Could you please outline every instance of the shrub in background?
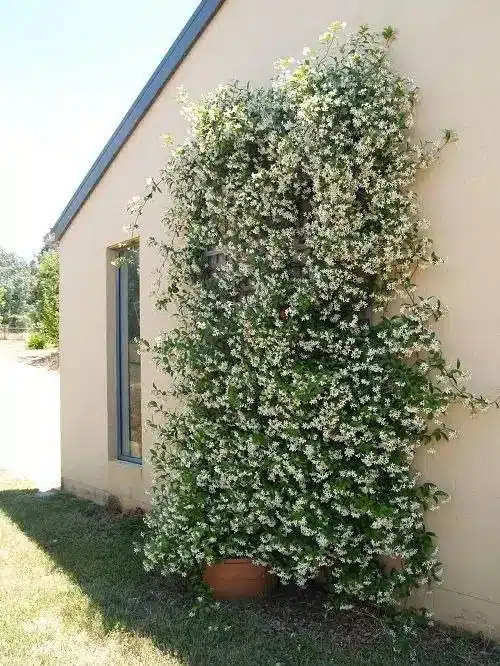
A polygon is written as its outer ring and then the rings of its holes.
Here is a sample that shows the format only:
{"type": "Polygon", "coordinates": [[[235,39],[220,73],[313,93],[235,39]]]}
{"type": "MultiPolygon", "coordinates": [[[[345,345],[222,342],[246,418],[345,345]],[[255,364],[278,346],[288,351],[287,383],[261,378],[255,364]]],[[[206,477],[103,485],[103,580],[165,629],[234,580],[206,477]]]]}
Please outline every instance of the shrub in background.
{"type": "Polygon", "coordinates": [[[50,346],[57,346],[59,341],[59,252],[54,249],[49,249],[42,252],[38,260],[32,288],[31,299],[32,303],[31,314],[31,322],[35,335],[33,336],[38,343],[43,340],[43,347],[50,346]]]}
{"type": "Polygon", "coordinates": [[[47,345],[47,341],[45,337],[39,333],[31,333],[28,338],[26,344],[27,349],[36,350],[44,349],[47,345]]]}

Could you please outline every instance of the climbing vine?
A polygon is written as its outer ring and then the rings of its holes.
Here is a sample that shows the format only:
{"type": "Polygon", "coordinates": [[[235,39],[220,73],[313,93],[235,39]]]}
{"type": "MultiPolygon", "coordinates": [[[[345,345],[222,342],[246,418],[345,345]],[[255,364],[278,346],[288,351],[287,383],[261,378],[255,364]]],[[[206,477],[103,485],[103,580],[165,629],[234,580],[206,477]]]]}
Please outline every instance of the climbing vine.
{"type": "Polygon", "coordinates": [[[322,571],[339,599],[384,603],[440,578],[434,538],[425,528],[424,513],[438,506],[447,495],[432,484],[420,482],[412,466],[416,449],[455,434],[443,419],[449,405],[457,401],[474,410],[486,408],[489,402],[468,392],[460,363],[448,364],[432,324],[444,314],[440,300],[417,295],[415,271],[438,263],[413,187],[417,172],[430,166],[454,134],[449,130],[437,141],[415,141],[411,132],[418,92],[413,82],[394,70],[388,53],[396,32],[389,27],[380,35],[365,27],[345,38],[342,23],[334,22],[320,39],[318,50],[304,49],[301,59],[280,60],[270,86],[257,88],[237,83],[220,87],[195,104],[184,103],[190,126],[189,137],[174,150],[157,178],[149,180],[146,195],[132,199],[129,210],[139,217],[147,200],[162,190],[170,194],[164,221],[166,236],[155,241],[166,261],[158,307],[177,311],[176,325],[159,336],[152,346],[157,365],[173,379],[170,391],[156,390],[156,442],[151,453],[154,477],[145,553],[147,566],[188,575],[222,558],[247,557],[270,566],[283,582],[305,583],[322,571]],[[383,568],[382,562],[397,561],[399,566],[383,568]]]}

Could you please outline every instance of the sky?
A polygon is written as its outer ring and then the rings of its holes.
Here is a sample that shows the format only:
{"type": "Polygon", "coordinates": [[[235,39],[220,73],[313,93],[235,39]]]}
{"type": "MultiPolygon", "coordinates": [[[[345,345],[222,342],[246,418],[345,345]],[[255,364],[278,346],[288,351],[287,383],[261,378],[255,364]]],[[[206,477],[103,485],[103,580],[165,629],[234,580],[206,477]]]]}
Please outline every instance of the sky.
{"type": "Polygon", "coordinates": [[[43,236],[49,231],[108,139],[196,7],[199,0],[43,0],[0,0],[0,246],[28,258],[41,248],[43,236]]]}

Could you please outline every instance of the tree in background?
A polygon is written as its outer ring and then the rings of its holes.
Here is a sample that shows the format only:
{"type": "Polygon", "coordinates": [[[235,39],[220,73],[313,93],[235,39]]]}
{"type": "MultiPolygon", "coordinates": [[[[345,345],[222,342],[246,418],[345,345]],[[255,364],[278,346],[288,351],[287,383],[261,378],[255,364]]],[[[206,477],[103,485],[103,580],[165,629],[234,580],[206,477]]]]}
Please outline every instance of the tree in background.
{"type": "Polygon", "coordinates": [[[0,297],[0,322],[12,328],[22,328],[27,324],[30,288],[32,277],[32,268],[27,260],[12,252],[8,252],[4,249],[0,247],[0,290],[2,294],[0,297]]]}
{"type": "MultiPolygon", "coordinates": [[[[1,311],[2,313],[5,302],[5,288],[0,286],[0,313],[1,311]]],[[[0,318],[0,326],[3,322],[2,321],[1,315],[0,318]]]]}
{"type": "Polygon", "coordinates": [[[59,341],[59,255],[57,249],[43,249],[38,258],[32,288],[31,299],[31,320],[33,333],[28,342],[28,346],[39,348],[47,346],[57,346],[59,341]]]}

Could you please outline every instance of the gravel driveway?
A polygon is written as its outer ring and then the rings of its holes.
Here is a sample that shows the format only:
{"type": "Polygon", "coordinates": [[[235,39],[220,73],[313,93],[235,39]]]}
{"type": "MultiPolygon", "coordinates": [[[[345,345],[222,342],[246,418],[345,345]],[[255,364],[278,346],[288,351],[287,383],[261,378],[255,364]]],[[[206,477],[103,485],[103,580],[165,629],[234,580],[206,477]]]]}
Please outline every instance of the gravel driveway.
{"type": "Polygon", "coordinates": [[[41,491],[60,486],[60,439],[59,416],[59,372],[47,368],[46,360],[47,352],[27,352],[22,341],[0,341],[0,469],[6,469],[12,476],[27,478],[35,482],[41,491]]]}

